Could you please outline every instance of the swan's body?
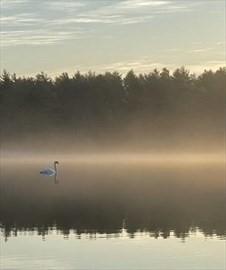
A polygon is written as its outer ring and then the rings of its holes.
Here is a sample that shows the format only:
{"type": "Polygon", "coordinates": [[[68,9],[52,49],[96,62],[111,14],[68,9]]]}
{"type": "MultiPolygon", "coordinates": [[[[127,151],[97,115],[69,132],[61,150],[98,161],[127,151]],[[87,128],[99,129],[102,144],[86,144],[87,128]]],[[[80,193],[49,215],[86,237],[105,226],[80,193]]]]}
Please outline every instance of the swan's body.
{"type": "Polygon", "coordinates": [[[59,163],[58,161],[54,161],[54,167],[52,168],[50,167],[45,169],[41,171],[40,170],[40,174],[44,175],[45,176],[56,176],[57,174],[57,166],[59,163]]]}
{"type": "Polygon", "coordinates": [[[41,171],[40,170],[40,174],[47,176],[52,176],[56,175],[56,171],[52,168],[47,168],[45,169],[41,171]]]}

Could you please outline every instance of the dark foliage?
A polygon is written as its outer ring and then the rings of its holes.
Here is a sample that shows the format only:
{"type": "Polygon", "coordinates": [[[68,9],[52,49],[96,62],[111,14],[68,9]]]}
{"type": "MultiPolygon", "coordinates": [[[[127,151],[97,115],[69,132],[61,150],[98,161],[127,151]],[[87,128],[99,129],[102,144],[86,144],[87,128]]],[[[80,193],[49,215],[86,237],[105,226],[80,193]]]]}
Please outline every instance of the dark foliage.
{"type": "Polygon", "coordinates": [[[148,74],[136,75],[132,70],[123,78],[118,72],[101,74],[90,73],[82,75],[78,72],[71,78],[66,72],[53,80],[43,73],[39,74],[34,78],[29,77],[25,78],[3,72],[0,82],[0,117],[1,129],[1,139],[12,139],[46,133],[51,134],[65,134],[69,133],[73,136],[84,136],[93,138],[118,136],[142,138],[151,138],[154,142],[159,136],[164,139],[166,135],[168,139],[175,136],[199,138],[205,136],[222,138],[224,126],[224,121],[226,74],[226,68],[221,68],[215,72],[211,71],[204,71],[199,77],[191,74],[183,68],[175,70],[172,75],[166,68],[161,71],[155,70],[148,74]]]}

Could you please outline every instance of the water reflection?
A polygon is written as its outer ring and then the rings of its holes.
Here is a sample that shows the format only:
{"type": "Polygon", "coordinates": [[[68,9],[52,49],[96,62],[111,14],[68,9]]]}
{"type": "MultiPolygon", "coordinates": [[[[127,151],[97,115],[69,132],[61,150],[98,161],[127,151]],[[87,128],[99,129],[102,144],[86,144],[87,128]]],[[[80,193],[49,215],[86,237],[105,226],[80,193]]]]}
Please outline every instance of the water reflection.
{"type": "Polygon", "coordinates": [[[38,174],[40,164],[29,165],[29,170],[26,164],[18,166],[8,164],[3,169],[1,173],[0,219],[2,232],[6,239],[21,232],[37,233],[44,236],[55,230],[59,233],[67,236],[73,233],[79,237],[85,233],[91,237],[101,234],[111,237],[122,237],[123,231],[130,237],[135,237],[138,232],[146,234],[156,238],[161,237],[167,238],[171,235],[181,238],[186,238],[191,231],[200,230],[206,236],[216,236],[224,238],[226,234],[226,203],[224,170],[223,166],[201,166],[167,167],[143,166],[109,165],[101,166],[94,165],[84,166],[70,163],[63,163],[59,172],[60,184],[57,179],[44,178],[38,174]]]}

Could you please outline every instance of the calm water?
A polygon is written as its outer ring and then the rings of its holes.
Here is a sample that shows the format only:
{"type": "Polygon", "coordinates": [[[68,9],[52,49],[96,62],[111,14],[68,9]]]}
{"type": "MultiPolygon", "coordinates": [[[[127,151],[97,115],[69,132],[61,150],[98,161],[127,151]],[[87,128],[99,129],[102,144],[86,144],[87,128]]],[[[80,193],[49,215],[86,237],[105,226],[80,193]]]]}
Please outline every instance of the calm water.
{"type": "Polygon", "coordinates": [[[38,173],[46,165],[43,161],[32,163],[5,163],[1,169],[0,224],[1,222],[0,269],[77,269],[81,270],[90,269],[126,270],[131,269],[151,269],[155,270],[192,269],[199,270],[203,269],[221,270],[226,269],[226,188],[224,164],[185,164],[181,165],[141,164],[122,164],[118,163],[110,164],[82,164],[70,162],[60,162],[58,179],[43,177],[38,173]]]}

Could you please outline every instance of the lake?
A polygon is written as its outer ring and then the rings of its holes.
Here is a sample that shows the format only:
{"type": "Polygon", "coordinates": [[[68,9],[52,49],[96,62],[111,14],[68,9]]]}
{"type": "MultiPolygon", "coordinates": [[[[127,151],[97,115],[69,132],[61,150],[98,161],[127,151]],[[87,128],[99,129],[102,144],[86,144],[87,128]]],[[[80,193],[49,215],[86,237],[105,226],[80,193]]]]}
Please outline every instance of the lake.
{"type": "Polygon", "coordinates": [[[15,269],[33,269],[124,270],[135,269],[144,270],[174,270],[178,269],[189,270],[193,269],[200,270],[226,270],[226,192],[225,169],[223,162],[193,162],[182,163],[172,162],[138,162],[134,160],[127,162],[83,162],[60,159],[57,178],[41,176],[38,172],[46,166],[45,160],[32,161],[18,160],[19,161],[2,162],[0,184],[0,213],[1,235],[0,269],[8,270],[15,269]]]}

